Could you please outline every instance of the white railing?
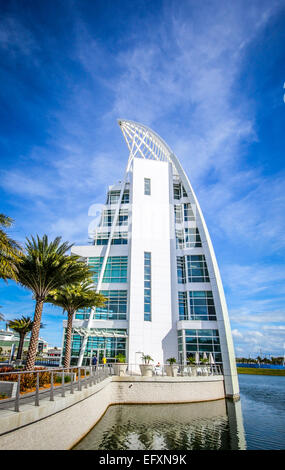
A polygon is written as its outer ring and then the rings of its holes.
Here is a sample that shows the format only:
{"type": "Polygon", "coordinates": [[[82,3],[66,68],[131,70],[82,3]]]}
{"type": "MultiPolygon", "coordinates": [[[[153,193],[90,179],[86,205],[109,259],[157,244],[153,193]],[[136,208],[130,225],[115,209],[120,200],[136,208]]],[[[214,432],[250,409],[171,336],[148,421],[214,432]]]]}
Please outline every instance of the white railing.
{"type": "MultiPolygon", "coordinates": [[[[147,376],[163,376],[192,377],[207,376],[222,375],[222,373],[220,365],[198,364],[200,365],[186,365],[176,364],[170,365],[166,364],[160,365],[155,365],[149,364],[147,376]]],[[[111,375],[117,375],[136,376],[146,374],[141,369],[140,364],[121,364],[121,368],[119,362],[114,364],[108,364],[108,366],[111,370],[111,375]]]]}

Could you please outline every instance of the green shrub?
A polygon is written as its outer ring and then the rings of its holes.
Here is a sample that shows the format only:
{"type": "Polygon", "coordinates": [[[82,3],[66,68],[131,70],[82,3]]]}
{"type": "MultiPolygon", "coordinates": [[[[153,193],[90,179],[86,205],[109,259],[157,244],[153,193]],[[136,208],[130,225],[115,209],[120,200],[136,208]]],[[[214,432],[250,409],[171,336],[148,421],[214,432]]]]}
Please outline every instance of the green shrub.
{"type": "Polygon", "coordinates": [[[143,354],[142,359],[144,363],[145,364],[149,364],[152,360],[153,362],[153,360],[150,355],[144,355],[143,354]]]}
{"type": "Polygon", "coordinates": [[[165,361],[170,363],[168,364],[172,364],[176,363],[176,358],[172,357],[168,359],[165,361]]]}
{"type": "Polygon", "coordinates": [[[115,359],[120,363],[124,363],[126,362],[126,358],[125,355],[124,355],[121,353],[119,353],[116,357],[115,355],[115,359]]]}
{"type": "MultiPolygon", "coordinates": [[[[62,383],[62,375],[55,375],[54,378],[54,382],[57,383],[62,383]]],[[[64,378],[64,383],[68,383],[71,382],[71,376],[69,375],[65,375],[64,378]]]]}

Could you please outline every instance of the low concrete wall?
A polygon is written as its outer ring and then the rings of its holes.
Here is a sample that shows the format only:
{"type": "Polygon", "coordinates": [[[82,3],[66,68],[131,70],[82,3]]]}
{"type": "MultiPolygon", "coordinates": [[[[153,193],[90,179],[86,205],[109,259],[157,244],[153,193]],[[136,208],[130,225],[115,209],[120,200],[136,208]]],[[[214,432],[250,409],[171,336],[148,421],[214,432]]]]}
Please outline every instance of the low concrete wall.
{"type": "Polygon", "coordinates": [[[208,401],[221,399],[225,397],[223,378],[218,376],[210,378],[206,377],[192,378],[178,377],[159,377],[155,378],[139,377],[108,377],[99,384],[63,397],[56,397],[54,403],[45,399],[41,400],[39,408],[32,405],[24,405],[18,413],[10,411],[0,411],[0,449],[15,450],[64,450],[72,447],[87,434],[103,415],[111,404],[121,404],[182,403],[208,401]]]}
{"type": "Polygon", "coordinates": [[[220,399],[225,397],[223,381],[220,377],[213,377],[210,381],[208,377],[191,378],[179,377],[142,377],[116,377],[116,381],[112,381],[113,392],[112,397],[114,403],[144,403],[148,404],[155,403],[184,403],[206,401],[220,399]]]}

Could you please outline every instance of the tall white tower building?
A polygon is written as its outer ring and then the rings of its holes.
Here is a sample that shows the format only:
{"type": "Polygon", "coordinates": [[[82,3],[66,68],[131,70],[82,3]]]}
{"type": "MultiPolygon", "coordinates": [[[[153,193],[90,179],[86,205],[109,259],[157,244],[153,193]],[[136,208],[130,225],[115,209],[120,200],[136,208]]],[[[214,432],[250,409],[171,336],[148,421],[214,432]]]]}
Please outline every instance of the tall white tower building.
{"type": "Polygon", "coordinates": [[[190,357],[202,357],[206,355],[222,367],[225,383],[226,396],[239,396],[239,391],[232,338],[226,303],[220,274],[210,237],[199,204],[188,179],[177,158],[166,143],[152,130],[136,122],[120,120],[119,124],[128,147],[129,156],[124,179],[109,188],[99,225],[95,230],[92,245],[73,247],[72,251],[84,258],[94,273],[94,281],[97,290],[103,293],[107,299],[105,307],[76,312],[73,325],[72,361],[79,364],[86,363],[88,357],[96,353],[99,359],[104,356],[112,363],[118,353],[125,354],[128,364],[140,364],[142,354],[149,354],[156,362],[165,363],[168,358],[175,357],[178,362],[186,364],[190,357]]]}

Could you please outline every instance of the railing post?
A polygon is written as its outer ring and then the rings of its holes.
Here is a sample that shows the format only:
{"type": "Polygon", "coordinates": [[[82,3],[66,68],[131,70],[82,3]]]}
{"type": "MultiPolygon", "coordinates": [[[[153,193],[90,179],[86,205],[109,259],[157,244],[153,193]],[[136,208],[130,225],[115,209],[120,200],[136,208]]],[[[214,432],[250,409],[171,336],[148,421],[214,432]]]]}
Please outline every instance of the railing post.
{"type": "Polygon", "coordinates": [[[36,385],[35,402],[35,406],[39,406],[39,376],[40,372],[36,372],[36,385]]]}
{"type": "Polygon", "coordinates": [[[70,393],[73,394],[74,393],[73,386],[73,369],[72,368],[70,369],[71,373],[70,371],[71,375],[71,389],[70,393]]]}
{"type": "Polygon", "coordinates": [[[50,401],[54,401],[54,382],[53,384],[54,379],[53,374],[53,369],[51,372],[51,381],[50,396],[50,401]]]}
{"type": "Polygon", "coordinates": [[[81,391],[81,367],[79,367],[78,370],[78,391],[81,391]]]}
{"type": "Polygon", "coordinates": [[[20,390],[21,374],[19,373],[18,372],[17,387],[15,401],[15,412],[19,412],[19,404],[20,394],[20,390]]]}
{"type": "Polygon", "coordinates": [[[65,389],[64,374],[64,369],[63,367],[62,374],[62,392],[61,396],[64,397],[65,397],[65,389]]]}

